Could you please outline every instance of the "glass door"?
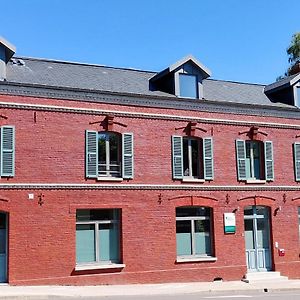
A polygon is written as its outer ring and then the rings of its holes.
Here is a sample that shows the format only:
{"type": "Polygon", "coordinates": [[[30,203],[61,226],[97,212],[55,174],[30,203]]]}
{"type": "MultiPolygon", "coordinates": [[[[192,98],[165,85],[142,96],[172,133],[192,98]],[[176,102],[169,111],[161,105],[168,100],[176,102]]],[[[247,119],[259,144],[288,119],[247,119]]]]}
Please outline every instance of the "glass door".
{"type": "Polygon", "coordinates": [[[246,258],[248,271],[266,271],[271,270],[272,263],[271,259],[270,242],[269,214],[269,208],[262,206],[250,206],[245,208],[244,213],[245,242],[246,254],[246,258]]]}

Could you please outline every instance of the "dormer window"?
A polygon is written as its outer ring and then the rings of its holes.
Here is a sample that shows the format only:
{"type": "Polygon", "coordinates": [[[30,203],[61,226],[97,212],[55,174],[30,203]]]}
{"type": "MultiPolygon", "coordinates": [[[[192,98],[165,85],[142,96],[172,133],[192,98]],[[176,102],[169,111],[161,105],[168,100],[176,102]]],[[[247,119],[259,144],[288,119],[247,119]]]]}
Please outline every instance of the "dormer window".
{"type": "Polygon", "coordinates": [[[299,84],[296,88],[295,99],[295,107],[296,105],[299,109],[300,107],[300,86],[299,84]]]}
{"type": "Polygon", "coordinates": [[[179,93],[180,97],[193,98],[198,98],[198,85],[197,76],[195,75],[186,74],[180,73],[179,76],[179,93]]]}

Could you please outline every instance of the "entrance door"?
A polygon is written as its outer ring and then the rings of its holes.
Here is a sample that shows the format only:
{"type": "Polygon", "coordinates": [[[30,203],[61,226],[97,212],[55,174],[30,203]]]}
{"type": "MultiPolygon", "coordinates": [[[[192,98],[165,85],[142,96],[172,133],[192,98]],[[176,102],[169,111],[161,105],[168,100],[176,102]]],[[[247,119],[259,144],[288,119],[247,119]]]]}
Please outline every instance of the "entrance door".
{"type": "Polygon", "coordinates": [[[245,208],[244,213],[245,240],[246,252],[246,259],[248,271],[253,272],[266,271],[271,270],[272,264],[271,257],[270,242],[269,209],[263,206],[250,206],[245,208]]]}
{"type": "Polygon", "coordinates": [[[0,283],[2,282],[6,282],[7,280],[7,215],[3,213],[0,212],[0,283]]]}

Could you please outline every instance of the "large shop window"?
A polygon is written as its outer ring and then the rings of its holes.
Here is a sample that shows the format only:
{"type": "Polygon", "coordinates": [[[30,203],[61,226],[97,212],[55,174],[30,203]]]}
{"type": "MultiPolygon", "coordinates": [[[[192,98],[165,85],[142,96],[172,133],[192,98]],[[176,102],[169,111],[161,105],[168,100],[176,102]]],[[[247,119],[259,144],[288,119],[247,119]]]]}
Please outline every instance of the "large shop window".
{"type": "Polygon", "coordinates": [[[99,132],[86,130],[86,178],[106,178],[108,179],[119,178],[129,179],[133,178],[133,133],[125,133],[121,134],[113,132],[99,132]]]}
{"type": "Polygon", "coordinates": [[[239,180],[252,181],[257,181],[261,180],[272,181],[274,180],[274,171],[273,148],[273,143],[270,141],[260,142],[262,141],[252,141],[236,140],[236,148],[237,162],[238,178],[239,180]]]}
{"type": "Polygon", "coordinates": [[[212,257],[213,253],[212,248],[212,223],[211,219],[212,209],[208,207],[177,207],[176,210],[176,233],[177,255],[177,259],[188,259],[205,258],[212,257]]]}
{"type": "Polygon", "coordinates": [[[172,136],[172,148],[173,176],[174,179],[192,180],[194,179],[213,180],[214,175],[213,168],[213,141],[211,137],[201,139],[201,138],[188,137],[176,136],[172,136]]]}
{"type": "Polygon", "coordinates": [[[98,264],[116,264],[120,263],[120,209],[95,209],[93,210],[77,210],[76,217],[76,261],[77,265],[98,264]]]}

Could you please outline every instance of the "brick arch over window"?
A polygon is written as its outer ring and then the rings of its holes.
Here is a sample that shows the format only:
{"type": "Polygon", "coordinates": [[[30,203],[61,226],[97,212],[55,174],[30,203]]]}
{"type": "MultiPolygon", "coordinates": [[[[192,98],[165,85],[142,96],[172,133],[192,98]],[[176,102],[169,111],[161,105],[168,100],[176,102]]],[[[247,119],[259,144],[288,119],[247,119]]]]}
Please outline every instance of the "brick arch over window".
{"type": "Polygon", "coordinates": [[[215,198],[205,196],[193,195],[188,195],[186,196],[180,196],[174,197],[167,199],[172,203],[174,207],[187,206],[202,206],[213,207],[219,200],[215,198]]]}
{"type": "Polygon", "coordinates": [[[271,197],[259,195],[255,195],[253,196],[249,196],[237,199],[239,200],[236,200],[245,206],[254,205],[258,205],[272,207],[276,206],[276,199],[275,199],[271,197]]]}

